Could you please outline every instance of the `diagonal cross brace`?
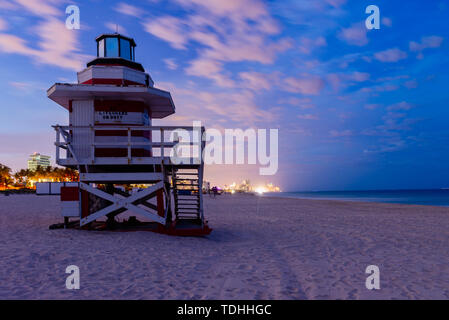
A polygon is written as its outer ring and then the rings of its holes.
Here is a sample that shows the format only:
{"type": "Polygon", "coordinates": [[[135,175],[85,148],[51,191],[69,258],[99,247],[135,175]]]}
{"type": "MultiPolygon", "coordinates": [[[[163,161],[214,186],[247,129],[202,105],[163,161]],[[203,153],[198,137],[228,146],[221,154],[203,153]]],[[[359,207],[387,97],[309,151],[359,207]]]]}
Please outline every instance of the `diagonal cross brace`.
{"type": "Polygon", "coordinates": [[[144,216],[153,221],[164,225],[166,221],[166,217],[161,217],[144,209],[134,205],[134,201],[135,202],[164,187],[164,183],[161,181],[154,185],[127,198],[117,198],[110,194],[98,189],[94,188],[87,184],[80,182],[80,188],[86,191],[113,203],[107,207],[95,212],[84,218],[80,220],[80,225],[82,226],[91,222],[112,212],[122,208],[129,210],[144,216]]]}

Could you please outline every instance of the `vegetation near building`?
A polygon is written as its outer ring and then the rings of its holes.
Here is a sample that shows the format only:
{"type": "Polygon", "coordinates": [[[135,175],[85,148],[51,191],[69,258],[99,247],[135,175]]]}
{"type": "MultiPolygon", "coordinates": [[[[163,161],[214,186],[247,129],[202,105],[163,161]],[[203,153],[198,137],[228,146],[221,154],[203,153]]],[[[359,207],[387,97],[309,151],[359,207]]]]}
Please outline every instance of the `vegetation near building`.
{"type": "Polygon", "coordinates": [[[59,182],[78,181],[78,172],[74,170],[67,168],[52,167],[50,166],[43,168],[41,166],[37,166],[35,170],[26,169],[22,169],[14,173],[13,174],[9,167],[0,164],[0,189],[15,188],[21,188],[34,187],[35,182],[59,182]]]}
{"type": "Polygon", "coordinates": [[[1,164],[0,165],[0,188],[6,188],[12,181],[11,173],[11,169],[8,167],[1,164]]]}

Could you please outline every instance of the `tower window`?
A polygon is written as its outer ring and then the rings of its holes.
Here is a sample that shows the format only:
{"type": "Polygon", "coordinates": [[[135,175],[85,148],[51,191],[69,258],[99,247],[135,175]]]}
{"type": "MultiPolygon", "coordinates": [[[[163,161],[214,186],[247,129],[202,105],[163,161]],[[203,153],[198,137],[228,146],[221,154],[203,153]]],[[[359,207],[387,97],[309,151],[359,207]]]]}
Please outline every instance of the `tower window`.
{"type": "Polygon", "coordinates": [[[97,44],[97,57],[122,58],[128,60],[135,61],[135,47],[136,45],[133,39],[123,36],[119,34],[104,34],[96,38],[97,44]]]}
{"type": "Polygon", "coordinates": [[[125,58],[123,59],[131,60],[131,49],[130,42],[127,40],[121,38],[120,41],[120,57],[125,58]]]}
{"type": "Polygon", "coordinates": [[[104,48],[105,50],[104,46],[104,42],[105,40],[103,39],[98,42],[98,57],[104,57],[104,52],[105,54],[104,48]]]}
{"type": "Polygon", "coordinates": [[[118,38],[106,38],[106,52],[105,56],[108,57],[118,57],[119,55],[118,48],[119,50],[118,42],[118,38]]]}

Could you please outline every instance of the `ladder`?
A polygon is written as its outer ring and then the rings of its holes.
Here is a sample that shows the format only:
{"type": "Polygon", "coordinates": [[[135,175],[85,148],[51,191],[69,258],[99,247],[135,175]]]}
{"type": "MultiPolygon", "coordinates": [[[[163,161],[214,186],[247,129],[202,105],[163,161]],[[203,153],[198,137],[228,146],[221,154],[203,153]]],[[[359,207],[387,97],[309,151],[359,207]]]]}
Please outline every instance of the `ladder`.
{"type": "Polygon", "coordinates": [[[172,176],[173,190],[173,194],[176,220],[180,222],[187,221],[203,225],[204,221],[203,220],[202,177],[201,166],[190,169],[183,169],[175,167],[173,169],[172,176]]]}

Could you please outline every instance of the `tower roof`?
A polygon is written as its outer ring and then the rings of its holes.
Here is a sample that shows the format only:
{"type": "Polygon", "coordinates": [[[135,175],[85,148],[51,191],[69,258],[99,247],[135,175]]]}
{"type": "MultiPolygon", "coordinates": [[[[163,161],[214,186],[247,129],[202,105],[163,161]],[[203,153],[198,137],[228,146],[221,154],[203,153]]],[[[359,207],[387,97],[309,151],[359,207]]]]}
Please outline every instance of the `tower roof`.
{"type": "Polygon", "coordinates": [[[103,39],[105,38],[116,37],[121,38],[127,40],[131,43],[131,45],[135,47],[137,46],[133,38],[127,37],[118,33],[109,34],[105,33],[97,37],[95,40],[98,42],[103,39]]]}
{"type": "Polygon", "coordinates": [[[144,71],[144,69],[140,63],[135,62],[135,50],[136,44],[133,38],[132,38],[116,33],[108,34],[106,33],[99,36],[95,39],[97,44],[97,57],[88,63],[87,66],[96,65],[121,65],[130,67],[137,70],[144,71]]]}

